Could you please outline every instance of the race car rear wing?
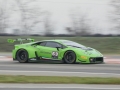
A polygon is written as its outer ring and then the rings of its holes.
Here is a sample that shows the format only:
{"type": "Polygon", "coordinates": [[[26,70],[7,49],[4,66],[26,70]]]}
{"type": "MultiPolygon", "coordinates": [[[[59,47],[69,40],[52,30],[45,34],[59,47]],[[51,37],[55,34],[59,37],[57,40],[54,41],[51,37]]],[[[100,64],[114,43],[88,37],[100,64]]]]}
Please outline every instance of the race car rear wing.
{"type": "Polygon", "coordinates": [[[21,42],[19,43],[22,44],[23,44],[23,41],[27,41],[34,42],[36,40],[29,38],[25,39],[19,38],[17,39],[10,39],[6,40],[9,42],[7,43],[13,43],[17,41],[21,42]]]}

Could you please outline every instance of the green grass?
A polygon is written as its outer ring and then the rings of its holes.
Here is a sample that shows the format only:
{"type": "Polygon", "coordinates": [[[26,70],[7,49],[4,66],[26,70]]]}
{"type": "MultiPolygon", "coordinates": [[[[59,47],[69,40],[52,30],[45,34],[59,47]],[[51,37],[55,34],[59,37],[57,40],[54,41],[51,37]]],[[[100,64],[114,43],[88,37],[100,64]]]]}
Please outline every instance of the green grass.
{"type": "MultiPolygon", "coordinates": [[[[96,49],[100,51],[101,53],[106,54],[120,54],[120,37],[55,37],[57,39],[65,39],[72,40],[76,42],[80,43],[89,47],[95,48],[96,49]]],[[[0,36],[0,52],[11,52],[14,47],[12,46],[15,44],[11,44],[7,43],[7,39],[10,38],[14,39],[16,38],[21,38],[19,35],[19,37],[18,36],[10,37],[0,36]]],[[[54,37],[44,37],[36,36],[37,37],[33,36],[26,36],[22,37],[23,38],[33,38],[37,41],[48,39],[54,39],[54,37]]]]}
{"type": "Polygon", "coordinates": [[[0,75],[0,83],[37,83],[52,84],[113,84],[120,85],[120,78],[100,78],[94,77],[96,78],[88,77],[59,77],[55,76],[57,77],[51,76],[14,76],[4,75],[0,75]]]}

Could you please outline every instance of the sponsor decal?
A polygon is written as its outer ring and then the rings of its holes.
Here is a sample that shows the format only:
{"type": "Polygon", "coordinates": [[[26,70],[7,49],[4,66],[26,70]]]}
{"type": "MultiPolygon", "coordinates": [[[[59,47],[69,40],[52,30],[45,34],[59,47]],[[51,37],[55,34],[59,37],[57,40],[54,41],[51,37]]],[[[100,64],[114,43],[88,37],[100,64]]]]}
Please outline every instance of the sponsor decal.
{"type": "Polygon", "coordinates": [[[82,59],[87,59],[87,57],[85,56],[81,56],[82,59]]]}
{"type": "Polygon", "coordinates": [[[45,52],[41,51],[41,53],[48,54],[52,54],[49,52],[45,52]]]}

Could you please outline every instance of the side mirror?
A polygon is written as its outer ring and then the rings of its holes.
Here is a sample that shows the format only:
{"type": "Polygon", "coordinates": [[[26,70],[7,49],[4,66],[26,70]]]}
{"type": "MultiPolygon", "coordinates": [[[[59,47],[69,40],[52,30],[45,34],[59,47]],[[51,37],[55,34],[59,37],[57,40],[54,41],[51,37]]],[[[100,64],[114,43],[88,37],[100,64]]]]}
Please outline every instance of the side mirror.
{"type": "Polygon", "coordinates": [[[59,52],[59,48],[62,48],[60,47],[56,47],[59,52]]]}

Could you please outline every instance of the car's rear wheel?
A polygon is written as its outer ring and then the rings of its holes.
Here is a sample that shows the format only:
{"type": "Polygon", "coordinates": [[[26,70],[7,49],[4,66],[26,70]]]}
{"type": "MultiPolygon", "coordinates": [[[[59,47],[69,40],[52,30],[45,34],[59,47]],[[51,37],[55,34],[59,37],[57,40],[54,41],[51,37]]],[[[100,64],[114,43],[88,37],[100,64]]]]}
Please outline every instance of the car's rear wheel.
{"type": "Polygon", "coordinates": [[[75,52],[71,51],[67,51],[64,55],[63,59],[63,63],[72,64],[76,62],[76,56],[75,52]]]}
{"type": "Polygon", "coordinates": [[[22,49],[18,51],[16,55],[17,60],[21,63],[27,63],[28,61],[28,52],[26,50],[22,49]]]}

